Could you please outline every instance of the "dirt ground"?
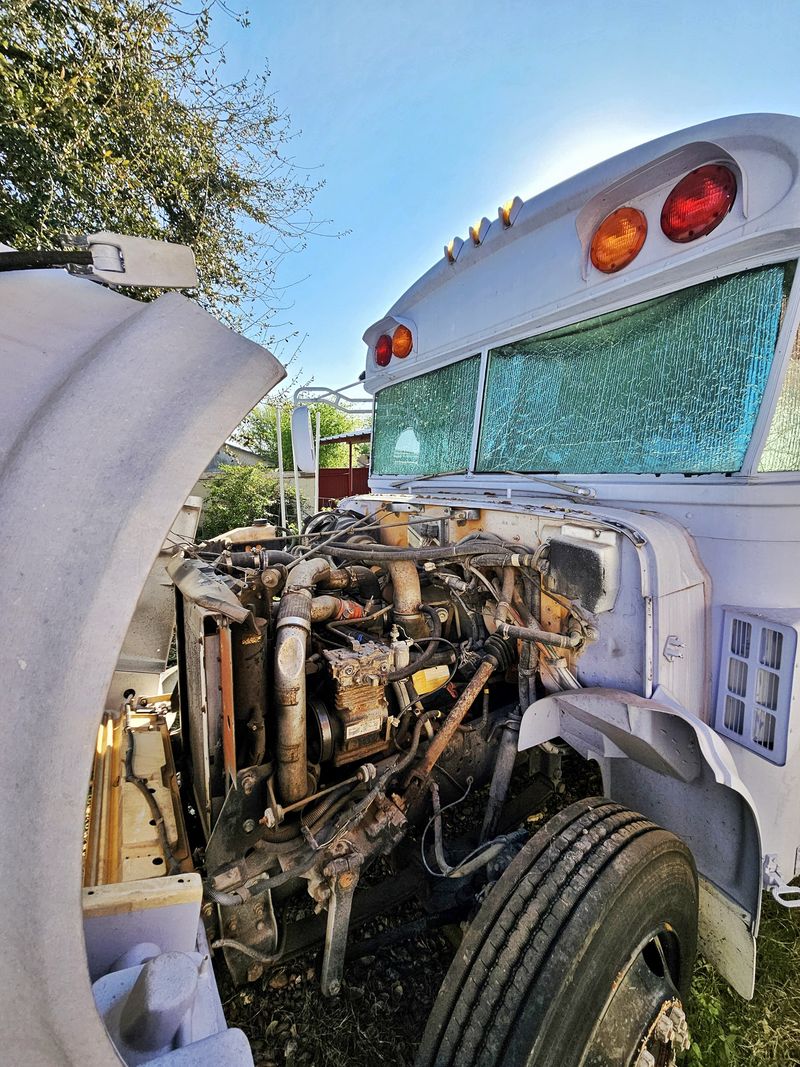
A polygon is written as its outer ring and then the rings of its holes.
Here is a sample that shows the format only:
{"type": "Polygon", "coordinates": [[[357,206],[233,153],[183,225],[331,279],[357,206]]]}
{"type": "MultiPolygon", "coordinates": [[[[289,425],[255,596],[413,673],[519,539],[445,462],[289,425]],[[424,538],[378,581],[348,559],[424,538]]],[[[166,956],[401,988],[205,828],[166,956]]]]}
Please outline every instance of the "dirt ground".
{"type": "MultiPolygon", "coordinates": [[[[219,967],[220,990],[229,1025],[241,1027],[251,1040],[256,1067],[372,1067],[382,1065],[411,1066],[430,1011],[461,936],[458,927],[443,927],[382,949],[378,954],[347,961],[341,995],[324,1001],[319,986],[319,958],[312,955],[268,975],[244,989],[236,990],[219,967]]],[[[561,796],[550,798],[540,812],[533,813],[527,824],[533,833],[550,814],[576,799],[601,792],[598,775],[576,758],[565,774],[566,790],[561,796]]],[[[459,834],[472,822],[480,824],[485,789],[469,797],[445,818],[446,836],[459,834]]],[[[423,908],[412,900],[386,916],[361,928],[356,935],[358,940],[375,937],[383,931],[424,916],[423,908]]],[[[524,773],[515,780],[521,783],[526,780],[524,773]]]]}
{"type": "MultiPolygon", "coordinates": [[[[243,989],[236,990],[219,967],[220,990],[229,1024],[243,1029],[250,1039],[257,1067],[342,1067],[411,1066],[430,1011],[461,935],[459,927],[444,927],[382,949],[378,954],[347,961],[341,995],[325,1001],[321,996],[318,975],[320,958],[309,955],[243,989]]],[[[800,909],[789,913],[766,896],[758,949],[759,959],[755,1000],[747,1004],[703,961],[699,959],[687,1009],[694,1045],[681,1061],[681,1067],[798,1067],[800,1063],[800,909]]],[[[601,793],[599,776],[578,759],[565,768],[566,793],[552,798],[527,821],[531,833],[556,810],[581,797],[601,793]]],[[[362,927],[355,935],[360,941],[425,915],[420,905],[409,901],[393,913],[362,927]]],[[[451,835],[479,816],[484,799],[479,792],[454,811],[446,828],[451,835]]]]}

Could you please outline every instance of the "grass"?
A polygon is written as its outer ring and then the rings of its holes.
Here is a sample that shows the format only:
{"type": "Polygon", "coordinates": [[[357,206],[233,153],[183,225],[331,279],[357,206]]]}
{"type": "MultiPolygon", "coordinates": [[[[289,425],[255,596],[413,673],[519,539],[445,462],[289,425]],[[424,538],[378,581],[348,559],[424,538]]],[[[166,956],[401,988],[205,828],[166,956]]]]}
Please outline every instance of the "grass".
{"type": "Polygon", "coordinates": [[[692,1047],[682,1060],[681,1067],[797,1067],[800,1063],[800,909],[792,911],[779,906],[771,897],[764,896],[759,943],[755,998],[749,1003],[739,997],[715,971],[701,959],[698,963],[692,985],[688,1008],[692,1047]]]}

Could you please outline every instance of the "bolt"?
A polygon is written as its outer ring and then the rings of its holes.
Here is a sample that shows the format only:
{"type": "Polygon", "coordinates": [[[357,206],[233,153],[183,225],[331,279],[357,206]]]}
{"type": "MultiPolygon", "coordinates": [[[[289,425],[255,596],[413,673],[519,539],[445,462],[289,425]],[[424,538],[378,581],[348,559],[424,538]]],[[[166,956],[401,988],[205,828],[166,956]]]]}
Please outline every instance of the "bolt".
{"type": "Polygon", "coordinates": [[[263,920],[256,922],[256,930],[259,932],[263,932],[266,928],[266,924],[263,920]]]}
{"type": "Polygon", "coordinates": [[[272,808],[267,808],[264,812],[262,819],[260,820],[263,825],[269,829],[276,827],[277,821],[272,808]]]}
{"type": "Polygon", "coordinates": [[[241,780],[241,784],[244,794],[248,795],[252,794],[255,784],[255,778],[251,775],[246,775],[241,780]]]}
{"type": "Polygon", "coordinates": [[[213,915],[214,907],[212,903],[206,902],[202,907],[202,914],[205,918],[209,918],[213,915]]]}
{"type": "Polygon", "coordinates": [[[328,995],[333,996],[337,996],[340,992],[341,988],[341,984],[339,980],[334,980],[329,983],[328,995]]]}
{"type": "Polygon", "coordinates": [[[339,876],[338,883],[341,890],[346,891],[350,890],[354,885],[356,881],[356,875],[352,872],[345,872],[339,876]]]}
{"type": "Polygon", "coordinates": [[[255,820],[250,818],[243,821],[242,828],[245,834],[250,834],[255,830],[256,824],[255,820]]]}

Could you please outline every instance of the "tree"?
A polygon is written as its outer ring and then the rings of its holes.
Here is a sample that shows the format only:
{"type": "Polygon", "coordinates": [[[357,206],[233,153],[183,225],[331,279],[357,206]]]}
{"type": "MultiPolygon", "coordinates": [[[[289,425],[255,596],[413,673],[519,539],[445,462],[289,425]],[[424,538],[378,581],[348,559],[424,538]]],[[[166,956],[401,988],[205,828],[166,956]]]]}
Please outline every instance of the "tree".
{"type": "MultiPolygon", "coordinates": [[[[276,425],[276,407],[268,402],[262,402],[247,415],[234,434],[234,438],[260,456],[269,467],[277,467],[278,463],[276,425]]],[[[362,428],[366,420],[339,411],[327,404],[310,405],[312,428],[315,428],[315,416],[318,411],[320,415],[320,437],[337,435],[362,428]]],[[[330,444],[320,446],[320,467],[339,467],[348,465],[349,451],[346,444],[330,444]]],[[[292,470],[293,458],[291,444],[291,405],[282,407],[281,432],[284,465],[286,470],[292,470]]]]}
{"type": "Polygon", "coordinates": [[[230,15],[225,4],[207,0],[183,8],[180,0],[6,0],[0,9],[0,239],[22,249],[56,247],[65,236],[106,229],[192,245],[199,265],[199,301],[225,321],[264,334],[264,314],[276,303],[275,272],[278,261],[316,228],[309,205],[317,188],[282,156],[290,135],[289,125],[267,88],[268,72],[236,82],[225,81],[224,54],[211,45],[210,26],[215,7],[230,15]],[[255,323],[245,321],[258,306],[255,323]]]}
{"type": "MultiPolygon", "coordinates": [[[[212,539],[227,531],[238,527],[250,525],[254,519],[268,516],[272,518],[276,526],[279,522],[279,492],[277,480],[264,465],[244,466],[223,464],[210,480],[209,488],[204,501],[201,525],[201,535],[204,540],[212,539]]],[[[294,503],[287,492],[287,522],[295,522],[294,503]]]]}

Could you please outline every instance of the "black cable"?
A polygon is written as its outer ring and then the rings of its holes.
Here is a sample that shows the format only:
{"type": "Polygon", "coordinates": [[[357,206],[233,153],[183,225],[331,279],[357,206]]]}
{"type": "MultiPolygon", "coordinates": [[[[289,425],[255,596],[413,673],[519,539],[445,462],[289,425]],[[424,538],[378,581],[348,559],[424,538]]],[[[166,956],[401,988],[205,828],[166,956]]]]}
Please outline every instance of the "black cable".
{"type": "Polygon", "coordinates": [[[30,251],[16,251],[0,253],[0,272],[57,267],[72,265],[93,265],[93,255],[91,250],[72,251],[54,251],[32,250],[30,251]]]}
{"type": "MultiPolygon", "coordinates": [[[[416,660],[404,666],[390,672],[386,675],[387,681],[392,682],[400,681],[421,670],[434,654],[434,646],[432,643],[416,660]]],[[[441,637],[441,621],[435,608],[426,604],[422,604],[419,610],[430,618],[432,633],[432,637],[437,638],[441,637]]]]}

